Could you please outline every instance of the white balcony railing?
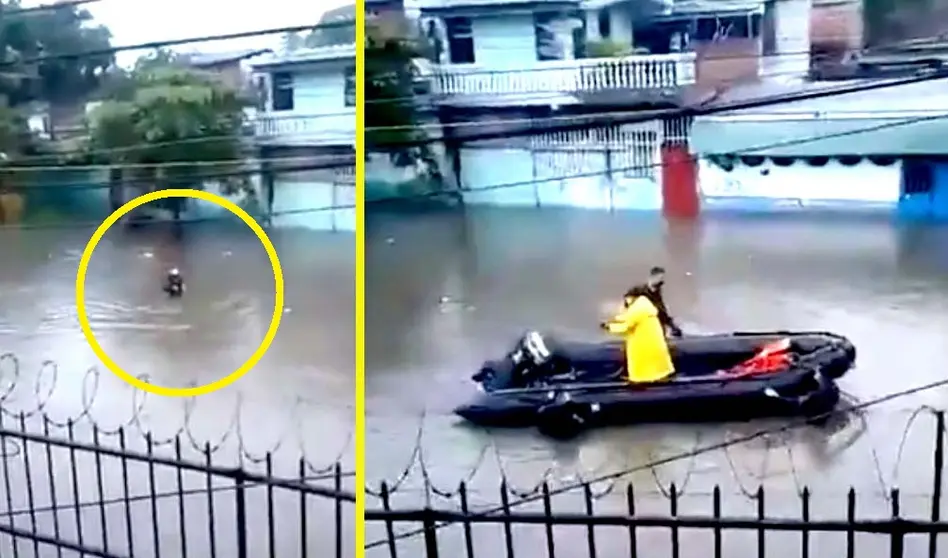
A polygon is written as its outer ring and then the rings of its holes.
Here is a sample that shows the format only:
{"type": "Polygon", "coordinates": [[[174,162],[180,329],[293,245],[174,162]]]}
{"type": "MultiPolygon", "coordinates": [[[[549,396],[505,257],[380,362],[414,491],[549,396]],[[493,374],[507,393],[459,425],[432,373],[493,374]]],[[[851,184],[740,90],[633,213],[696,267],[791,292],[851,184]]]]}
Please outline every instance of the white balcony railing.
{"type": "Polygon", "coordinates": [[[442,96],[463,95],[486,95],[595,92],[620,89],[631,90],[648,90],[674,88],[690,85],[695,82],[695,53],[680,53],[663,55],[634,55],[623,57],[577,59],[571,60],[541,61],[511,69],[494,66],[470,64],[443,64],[434,68],[434,93],[442,96]]]}
{"type": "Polygon", "coordinates": [[[272,113],[264,112],[258,113],[255,123],[255,135],[258,142],[288,145],[352,145],[355,140],[355,107],[349,108],[328,114],[306,113],[291,111],[272,113]]]}

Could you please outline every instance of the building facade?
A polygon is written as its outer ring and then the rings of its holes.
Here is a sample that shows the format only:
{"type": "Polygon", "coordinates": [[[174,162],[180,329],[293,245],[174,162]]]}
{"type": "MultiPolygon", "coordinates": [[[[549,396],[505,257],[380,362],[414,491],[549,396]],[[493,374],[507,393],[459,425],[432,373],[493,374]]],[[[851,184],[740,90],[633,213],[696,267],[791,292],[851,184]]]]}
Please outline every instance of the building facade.
{"type": "Polygon", "coordinates": [[[695,119],[691,146],[698,160],[698,186],[703,210],[774,211],[822,210],[867,211],[913,219],[948,220],[948,151],[942,139],[948,134],[948,95],[944,91],[944,79],[784,104],[766,109],[749,109],[695,119]]]}
{"type": "Polygon", "coordinates": [[[697,211],[693,166],[689,161],[690,122],[652,122],[616,125],[614,115],[707,102],[729,87],[766,80],[785,82],[803,81],[809,69],[810,0],[709,2],[698,0],[652,0],[645,2],[594,0],[574,1],[422,0],[420,27],[433,46],[431,99],[443,123],[449,171],[469,202],[501,205],[568,206],[612,209],[663,210],[689,215],[697,211]],[[603,124],[583,129],[560,130],[557,125],[575,123],[588,118],[603,124]]]}
{"type": "Polygon", "coordinates": [[[262,197],[275,226],[303,227],[317,230],[354,231],[355,227],[355,44],[299,50],[274,56],[253,65],[254,78],[259,96],[255,135],[262,171],[262,197]]]}

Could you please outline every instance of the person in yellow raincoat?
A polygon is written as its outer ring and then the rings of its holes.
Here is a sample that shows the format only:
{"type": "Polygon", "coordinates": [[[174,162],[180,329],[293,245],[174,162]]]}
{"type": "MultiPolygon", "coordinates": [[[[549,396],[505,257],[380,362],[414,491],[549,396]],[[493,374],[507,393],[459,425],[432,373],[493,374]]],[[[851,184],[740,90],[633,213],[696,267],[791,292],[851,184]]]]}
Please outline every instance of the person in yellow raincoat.
{"type": "Polygon", "coordinates": [[[658,309],[640,289],[633,289],[625,294],[625,309],[611,320],[601,325],[611,333],[624,336],[627,372],[629,381],[635,383],[644,383],[660,381],[672,376],[675,371],[666,339],[664,328],[660,320],[658,309]]]}

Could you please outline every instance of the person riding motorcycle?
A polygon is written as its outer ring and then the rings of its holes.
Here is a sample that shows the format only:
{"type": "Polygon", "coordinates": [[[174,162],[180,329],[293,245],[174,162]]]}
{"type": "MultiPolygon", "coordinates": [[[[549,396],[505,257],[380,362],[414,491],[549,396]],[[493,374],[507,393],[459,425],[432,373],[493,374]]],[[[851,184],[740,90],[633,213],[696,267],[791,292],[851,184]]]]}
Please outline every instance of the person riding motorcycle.
{"type": "Polygon", "coordinates": [[[626,368],[628,380],[633,383],[648,383],[664,380],[673,375],[675,371],[658,309],[651,300],[645,288],[641,287],[629,290],[624,297],[625,308],[611,320],[603,323],[602,327],[611,333],[623,336],[625,341],[626,368]]]}
{"type": "Polygon", "coordinates": [[[675,337],[682,337],[682,331],[669,314],[663,299],[663,289],[665,278],[665,269],[661,267],[657,266],[650,269],[648,280],[643,284],[638,285],[634,287],[630,291],[642,292],[656,308],[658,313],[658,317],[667,335],[675,337]]]}

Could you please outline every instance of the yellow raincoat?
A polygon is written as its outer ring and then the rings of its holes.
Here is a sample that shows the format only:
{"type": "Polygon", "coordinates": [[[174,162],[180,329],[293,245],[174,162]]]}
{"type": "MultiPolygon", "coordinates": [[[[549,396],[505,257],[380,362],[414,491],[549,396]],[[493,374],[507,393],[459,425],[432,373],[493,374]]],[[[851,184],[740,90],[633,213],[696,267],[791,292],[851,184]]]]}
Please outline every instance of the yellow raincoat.
{"type": "Polygon", "coordinates": [[[674,367],[666,340],[664,329],[658,317],[658,309],[644,296],[637,296],[628,307],[606,324],[608,332],[624,336],[628,378],[632,382],[636,383],[660,381],[674,374],[674,367]]]}

